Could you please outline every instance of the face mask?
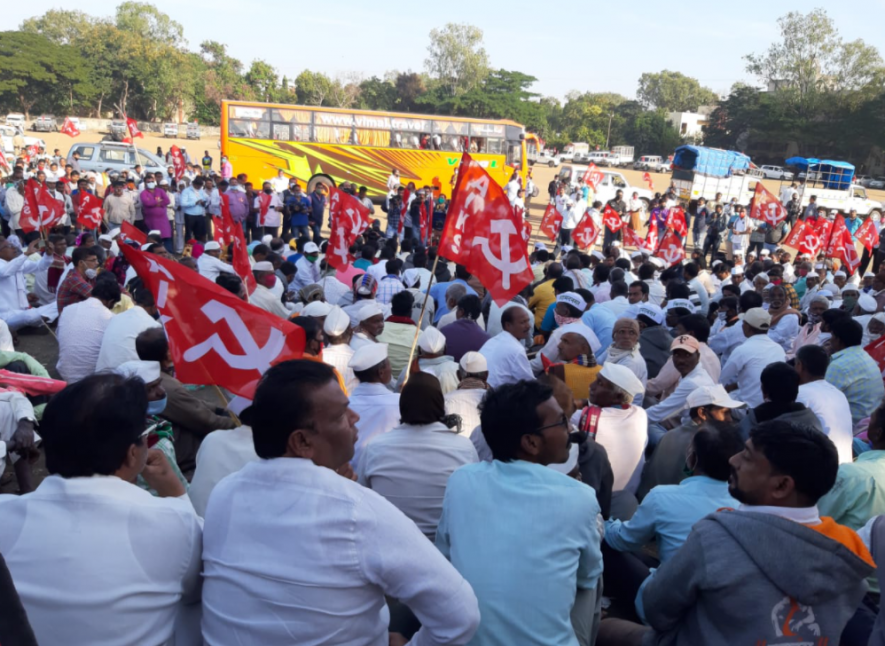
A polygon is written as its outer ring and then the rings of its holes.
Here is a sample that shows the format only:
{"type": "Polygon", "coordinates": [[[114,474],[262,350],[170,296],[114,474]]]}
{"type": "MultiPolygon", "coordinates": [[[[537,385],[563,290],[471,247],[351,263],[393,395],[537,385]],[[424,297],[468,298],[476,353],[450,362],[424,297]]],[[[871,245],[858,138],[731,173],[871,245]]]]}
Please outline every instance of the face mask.
{"type": "Polygon", "coordinates": [[[167,404],[167,397],[164,396],[163,398],[155,401],[148,402],[147,414],[151,415],[158,415],[162,413],[165,409],[167,404]]]}
{"type": "Polygon", "coordinates": [[[305,255],[305,257],[309,262],[313,263],[317,261],[318,257],[317,255],[305,255]]]}
{"type": "Polygon", "coordinates": [[[86,279],[91,280],[95,278],[98,274],[97,270],[92,268],[87,268],[84,274],[86,279]]]}
{"type": "Polygon", "coordinates": [[[821,315],[816,314],[809,312],[808,317],[809,324],[810,323],[815,325],[819,323],[820,323],[822,318],[821,315]]]}
{"type": "Polygon", "coordinates": [[[725,312],[718,312],[717,316],[719,320],[724,322],[727,321],[727,313],[725,312]]]}
{"type": "Polygon", "coordinates": [[[263,190],[264,193],[269,195],[272,194],[273,191],[272,188],[268,188],[263,190]]]}
{"type": "Polygon", "coordinates": [[[857,297],[843,297],[843,304],[846,310],[853,310],[857,303],[857,297]]]}
{"type": "Polygon", "coordinates": [[[147,182],[146,185],[147,189],[153,189],[156,187],[156,183],[154,182],[147,182]]]}
{"type": "Polygon", "coordinates": [[[556,323],[558,327],[562,327],[569,324],[581,320],[577,318],[573,318],[561,315],[554,311],[554,318],[556,323]]]}
{"type": "Polygon", "coordinates": [[[270,274],[264,278],[264,285],[268,288],[274,288],[276,281],[276,277],[274,274],[270,274]]]}

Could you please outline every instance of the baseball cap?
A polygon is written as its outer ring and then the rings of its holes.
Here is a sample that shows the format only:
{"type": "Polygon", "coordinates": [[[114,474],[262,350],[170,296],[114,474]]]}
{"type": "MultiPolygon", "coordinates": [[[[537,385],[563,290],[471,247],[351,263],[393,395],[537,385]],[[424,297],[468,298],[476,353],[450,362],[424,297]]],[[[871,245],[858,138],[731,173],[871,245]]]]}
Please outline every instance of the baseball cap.
{"type": "Polygon", "coordinates": [[[698,353],[700,348],[698,340],[693,337],[688,335],[682,335],[675,338],[671,345],[671,352],[677,350],[684,350],[693,353],[698,353]]]}
{"type": "Polygon", "coordinates": [[[652,303],[642,303],[638,309],[637,316],[644,316],[659,325],[663,325],[665,318],[663,312],[660,307],[652,303]]]}
{"type": "Polygon", "coordinates": [[[721,384],[713,386],[706,386],[696,389],[689,394],[686,401],[689,408],[693,408],[710,405],[719,407],[732,409],[742,407],[747,405],[743,402],[732,399],[721,384]]]}
{"type": "Polygon", "coordinates": [[[304,247],[304,254],[315,253],[319,253],[319,247],[313,242],[307,242],[304,247]]]}
{"type": "Polygon", "coordinates": [[[742,320],[756,330],[765,331],[769,330],[771,325],[771,317],[769,313],[762,308],[753,308],[742,315],[742,320]]]}

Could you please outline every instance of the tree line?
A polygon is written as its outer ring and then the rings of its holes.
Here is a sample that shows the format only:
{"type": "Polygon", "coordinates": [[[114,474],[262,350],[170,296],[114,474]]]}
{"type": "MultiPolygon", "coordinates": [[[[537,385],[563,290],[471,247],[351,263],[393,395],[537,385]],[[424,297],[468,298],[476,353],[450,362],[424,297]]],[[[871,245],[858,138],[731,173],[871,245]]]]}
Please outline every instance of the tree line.
{"type": "Polygon", "coordinates": [[[76,10],[52,10],[24,22],[17,31],[0,32],[0,109],[86,116],[127,115],[146,120],[196,120],[203,124],[218,125],[222,99],[235,99],[516,120],[558,149],[570,141],[583,141],[595,146],[633,145],[639,154],[668,154],[685,141],[666,118],[667,112],[694,111],[705,105],[716,106],[703,139],[704,144],[745,151],[760,163],[782,161],[783,152],[792,141],[800,154],[833,156],[856,161],[885,146],[885,75],[879,51],[862,41],[844,42],[824,10],[788,14],[780,19],[782,38],[766,52],[746,56],[747,70],[763,87],[738,84],[723,98],[690,77],[669,69],[640,75],[635,99],[608,92],[570,92],[563,100],[531,92],[537,78],[519,71],[494,68],[484,47],[482,30],[472,25],[450,24],[430,31],[423,71],[393,71],[367,79],[355,73],[333,77],[307,69],[291,79],[260,58],[247,65],[229,54],[224,43],[205,40],[195,52],[187,48],[183,27],[151,4],[129,1],[120,4],[112,18],[97,18],[76,10]]]}

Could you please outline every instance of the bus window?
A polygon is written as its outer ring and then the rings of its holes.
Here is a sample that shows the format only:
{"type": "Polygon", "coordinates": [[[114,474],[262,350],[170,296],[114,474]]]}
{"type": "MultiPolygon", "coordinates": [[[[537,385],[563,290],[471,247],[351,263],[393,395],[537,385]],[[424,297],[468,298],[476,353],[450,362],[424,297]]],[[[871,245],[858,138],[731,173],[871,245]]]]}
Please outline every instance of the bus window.
{"type": "Polygon", "coordinates": [[[488,138],[487,143],[486,150],[483,151],[488,154],[504,154],[504,140],[496,138],[488,138]]]}
{"type": "Polygon", "coordinates": [[[420,133],[416,133],[408,131],[402,131],[396,130],[392,132],[391,137],[392,146],[395,147],[409,149],[420,149],[420,133]]]}
{"type": "Polygon", "coordinates": [[[290,141],[290,126],[287,124],[273,123],[273,139],[279,141],[290,141]]]}
{"type": "Polygon", "coordinates": [[[379,130],[363,128],[356,128],[356,142],[360,145],[364,146],[385,147],[389,145],[391,139],[389,130],[379,130]]]}
{"type": "Polygon", "coordinates": [[[316,112],[314,115],[314,138],[311,140],[318,143],[347,144],[352,142],[354,119],[353,114],[316,112]]]}
{"type": "Polygon", "coordinates": [[[440,136],[440,149],[448,151],[454,151],[461,152],[464,147],[464,141],[469,135],[469,124],[465,122],[433,120],[433,134],[440,136]]]}
{"type": "Polygon", "coordinates": [[[292,141],[310,141],[310,125],[297,125],[292,125],[292,141]]]}
{"type": "Polygon", "coordinates": [[[229,121],[229,136],[243,138],[266,139],[270,139],[270,124],[265,121],[259,121],[238,119],[229,121]]]}
{"type": "Polygon", "coordinates": [[[522,146],[520,141],[507,141],[507,156],[506,163],[510,166],[517,167],[521,167],[522,163],[522,146]]]}

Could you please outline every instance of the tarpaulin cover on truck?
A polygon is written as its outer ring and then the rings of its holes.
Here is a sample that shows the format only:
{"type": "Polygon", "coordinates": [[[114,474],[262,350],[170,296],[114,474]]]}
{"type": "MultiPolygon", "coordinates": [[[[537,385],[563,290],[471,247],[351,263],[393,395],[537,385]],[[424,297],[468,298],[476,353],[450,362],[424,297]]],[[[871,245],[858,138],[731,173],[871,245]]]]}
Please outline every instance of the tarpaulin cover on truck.
{"type": "Polygon", "coordinates": [[[826,189],[847,190],[851,185],[855,171],[855,166],[846,162],[827,160],[822,160],[814,158],[792,157],[785,161],[785,165],[797,168],[801,172],[809,173],[809,167],[812,173],[820,173],[820,178],[815,180],[821,182],[826,189]]]}
{"type": "Polygon", "coordinates": [[[750,158],[742,153],[717,149],[686,145],[676,149],[673,161],[673,166],[710,176],[719,177],[727,177],[736,173],[745,171],[750,168],[750,158]]]}

